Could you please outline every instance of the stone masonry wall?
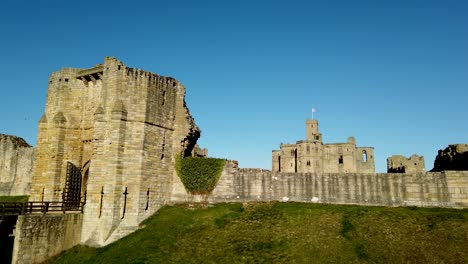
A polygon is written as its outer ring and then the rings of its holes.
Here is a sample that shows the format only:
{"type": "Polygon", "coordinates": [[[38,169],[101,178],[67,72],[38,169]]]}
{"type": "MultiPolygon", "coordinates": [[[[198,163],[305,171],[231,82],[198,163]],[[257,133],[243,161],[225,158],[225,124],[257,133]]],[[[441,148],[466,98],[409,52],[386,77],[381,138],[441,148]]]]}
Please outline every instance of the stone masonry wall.
{"type": "Polygon", "coordinates": [[[67,183],[67,170],[70,162],[81,174],[81,195],[87,192],[87,203],[84,210],[82,242],[89,245],[101,246],[114,241],[138,228],[139,223],[151,215],[171,198],[175,170],[174,169],[175,155],[190,155],[200,133],[185,103],[185,87],[174,78],[161,76],[144,70],[128,67],[116,58],[106,57],[103,63],[87,69],[65,68],[50,75],[45,113],[39,122],[39,129],[31,194],[32,200],[60,201],[66,191],[67,183]]]}
{"type": "Polygon", "coordinates": [[[34,158],[34,148],[29,145],[24,139],[14,136],[0,134],[0,196],[29,195],[30,191],[30,188],[34,158]]]}
{"type": "Polygon", "coordinates": [[[15,232],[15,238],[12,264],[24,264],[40,263],[53,256],[80,243],[82,222],[82,213],[63,214],[59,213],[57,214],[48,214],[44,215],[40,214],[22,215],[18,217],[15,232]]]}
{"type": "MultiPolygon", "coordinates": [[[[344,174],[326,173],[322,174],[310,173],[282,173],[256,169],[237,169],[237,163],[227,162],[218,184],[209,198],[209,202],[261,201],[272,201],[270,200],[347,204],[391,206],[451,207],[468,207],[468,172],[456,171],[441,173],[416,173],[412,174],[394,173],[354,173],[344,174]]],[[[191,197],[187,194],[184,201],[191,201],[191,197]]]]}

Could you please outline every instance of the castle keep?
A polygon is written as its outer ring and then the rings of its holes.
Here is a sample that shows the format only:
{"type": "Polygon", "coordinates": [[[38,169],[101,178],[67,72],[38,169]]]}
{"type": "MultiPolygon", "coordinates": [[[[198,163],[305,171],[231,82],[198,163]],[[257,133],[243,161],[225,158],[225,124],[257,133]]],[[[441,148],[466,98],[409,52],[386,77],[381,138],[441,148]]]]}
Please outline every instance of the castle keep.
{"type": "Polygon", "coordinates": [[[280,150],[272,150],[272,172],[292,172],[307,173],[311,172],[318,173],[375,173],[374,154],[374,147],[356,147],[356,143],[354,137],[349,137],[346,143],[340,143],[324,144],[322,140],[322,135],[319,131],[318,122],[316,119],[306,120],[306,139],[298,141],[294,144],[280,144],[280,150]]]}
{"type": "Polygon", "coordinates": [[[173,78],[160,76],[146,71],[127,67],[115,58],[105,58],[105,62],[88,69],[65,68],[50,75],[45,113],[40,120],[30,201],[65,201],[73,204],[87,193],[87,200],[83,217],[82,240],[89,244],[103,245],[137,228],[141,221],[152,214],[163,204],[171,199],[173,181],[179,181],[175,174],[174,163],[176,155],[190,155],[200,133],[185,104],[185,87],[173,78]]]}

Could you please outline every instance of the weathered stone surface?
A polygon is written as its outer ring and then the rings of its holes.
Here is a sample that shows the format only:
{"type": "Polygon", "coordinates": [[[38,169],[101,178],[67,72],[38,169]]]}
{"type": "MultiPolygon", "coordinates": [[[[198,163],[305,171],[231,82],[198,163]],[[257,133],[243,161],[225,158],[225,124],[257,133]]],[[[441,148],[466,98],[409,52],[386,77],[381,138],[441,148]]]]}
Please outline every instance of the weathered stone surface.
{"type": "Polygon", "coordinates": [[[66,185],[67,163],[71,163],[81,171],[82,176],[81,195],[87,190],[87,203],[84,210],[82,236],[82,243],[99,246],[109,243],[136,229],[139,223],[157,210],[170,199],[175,173],[174,164],[176,155],[189,156],[200,134],[200,130],[196,125],[185,103],[185,87],[174,78],[160,76],[150,72],[128,67],[117,59],[106,57],[104,63],[88,69],[65,68],[50,75],[48,93],[45,112],[39,124],[39,128],[35,167],[32,184],[31,199],[36,200],[60,201],[66,185]]]}
{"type": "Polygon", "coordinates": [[[80,242],[80,238],[82,223],[82,213],[66,214],[59,213],[44,215],[40,214],[22,215],[18,217],[14,234],[15,238],[12,264],[25,264],[40,263],[55,255],[76,245],[80,242]]]}
{"type": "Polygon", "coordinates": [[[29,195],[34,157],[34,148],[27,143],[24,139],[15,136],[0,134],[0,195],[8,196],[11,195],[29,195]]]}
{"type": "Polygon", "coordinates": [[[443,150],[439,150],[434,162],[434,168],[430,171],[437,172],[451,170],[465,171],[468,170],[468,144],[454,144],[449,146],[443,150]]]}
{"type": "Polygon", "coordinates": [[[424,157],[413,154],[410,158],[406,158],[405,156],[399,155],[394,155],[388,158],[387,159],[387,172],[390,173],[419,173],[417,172],[424,173],[425,171],[425,166],[424,157]]]}
{"type": "Polygon", "coordinates": [[[321,173],[371,173],[375,172],[374,155],[374,147],[357,147],[356,142],[354,137],[349,137],[346,143],[338,143],[326,144],[322,142],[322,135],[319,131],[318,127],[318,123],[317,119],[309,120],[306,120],[306,140],[296,141],[296,144],[280,144],[280,150],[272,150],[272,171],[277,172],[321,173]]]}
{"type": "MultiPolygon", "coordinates": [[[[274,172],[256,169],[239,169],[236,162],[230,161],[226,165],[217,186],[209,197],[209,202],[260,201],[292,201],[322,203],[369,205],[392,206],[448,207],[463,208],[468,207],[468,171],[448,171],[444,173],[335,173],[294,173],[274,172]]],[[[190,195],[186,195],[185,199],[181,199],[178,201],[191,201],[190,195]]]]}

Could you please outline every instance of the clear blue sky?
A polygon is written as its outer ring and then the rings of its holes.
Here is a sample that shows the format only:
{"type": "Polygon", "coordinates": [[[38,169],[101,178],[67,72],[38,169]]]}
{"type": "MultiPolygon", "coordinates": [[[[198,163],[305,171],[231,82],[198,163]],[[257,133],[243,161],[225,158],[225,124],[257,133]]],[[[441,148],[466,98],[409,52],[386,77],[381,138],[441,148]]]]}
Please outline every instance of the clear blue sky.
{"type": "Polygon", "coordinates": [[[468,1],[463,0],[319,1],[72,1],[47,0],[3,0],[0,5],[0,83],[1,87],[0,114],[0,133],[19,135],[35,146],[37,133],[37,122],[44,112],[48,74],[63,67],[89,67],[102,62],[105,56],[115,56],[130,66],[177,78],[187,87],[187,103],[202,132],[201,145],[208,148],[211,156],[238,160],[241,167],[271,168],[271,150],[279,148],[280,143],[292,143],[305,137],[305,121],[314,106],[325,143],[345,142],[348,136],[355,135],[358,146],[375,146],[376,169],[380,172],[386,171],[386,157],[395,154],[410,155],[414,153],[425,156],[427,169],[431,169],[437,150],[453,143],[468,143],[468,1]]]}

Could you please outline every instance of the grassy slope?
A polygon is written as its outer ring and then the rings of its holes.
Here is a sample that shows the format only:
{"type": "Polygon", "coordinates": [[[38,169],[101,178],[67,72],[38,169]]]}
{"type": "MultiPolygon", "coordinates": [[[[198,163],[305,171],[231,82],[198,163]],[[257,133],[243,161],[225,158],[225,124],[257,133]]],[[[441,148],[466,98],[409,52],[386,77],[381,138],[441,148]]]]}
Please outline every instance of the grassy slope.
{"type": "Polygon", "coordinates": [[[30,196],[0,196],[0,202],[27,202],[29,197],[30,196]]]}
{"type": "Polygon", "coordinates": [[[204,209],[190,209],[185,205],[164,207],[144,223],[145,228],[106,247],[98,249],[77,246],[53,259],[52,263],[468,263],[468,210],[405,208],[395,208],[286,203],[259,203],[255,204],[220,204],[204,209]]]}

